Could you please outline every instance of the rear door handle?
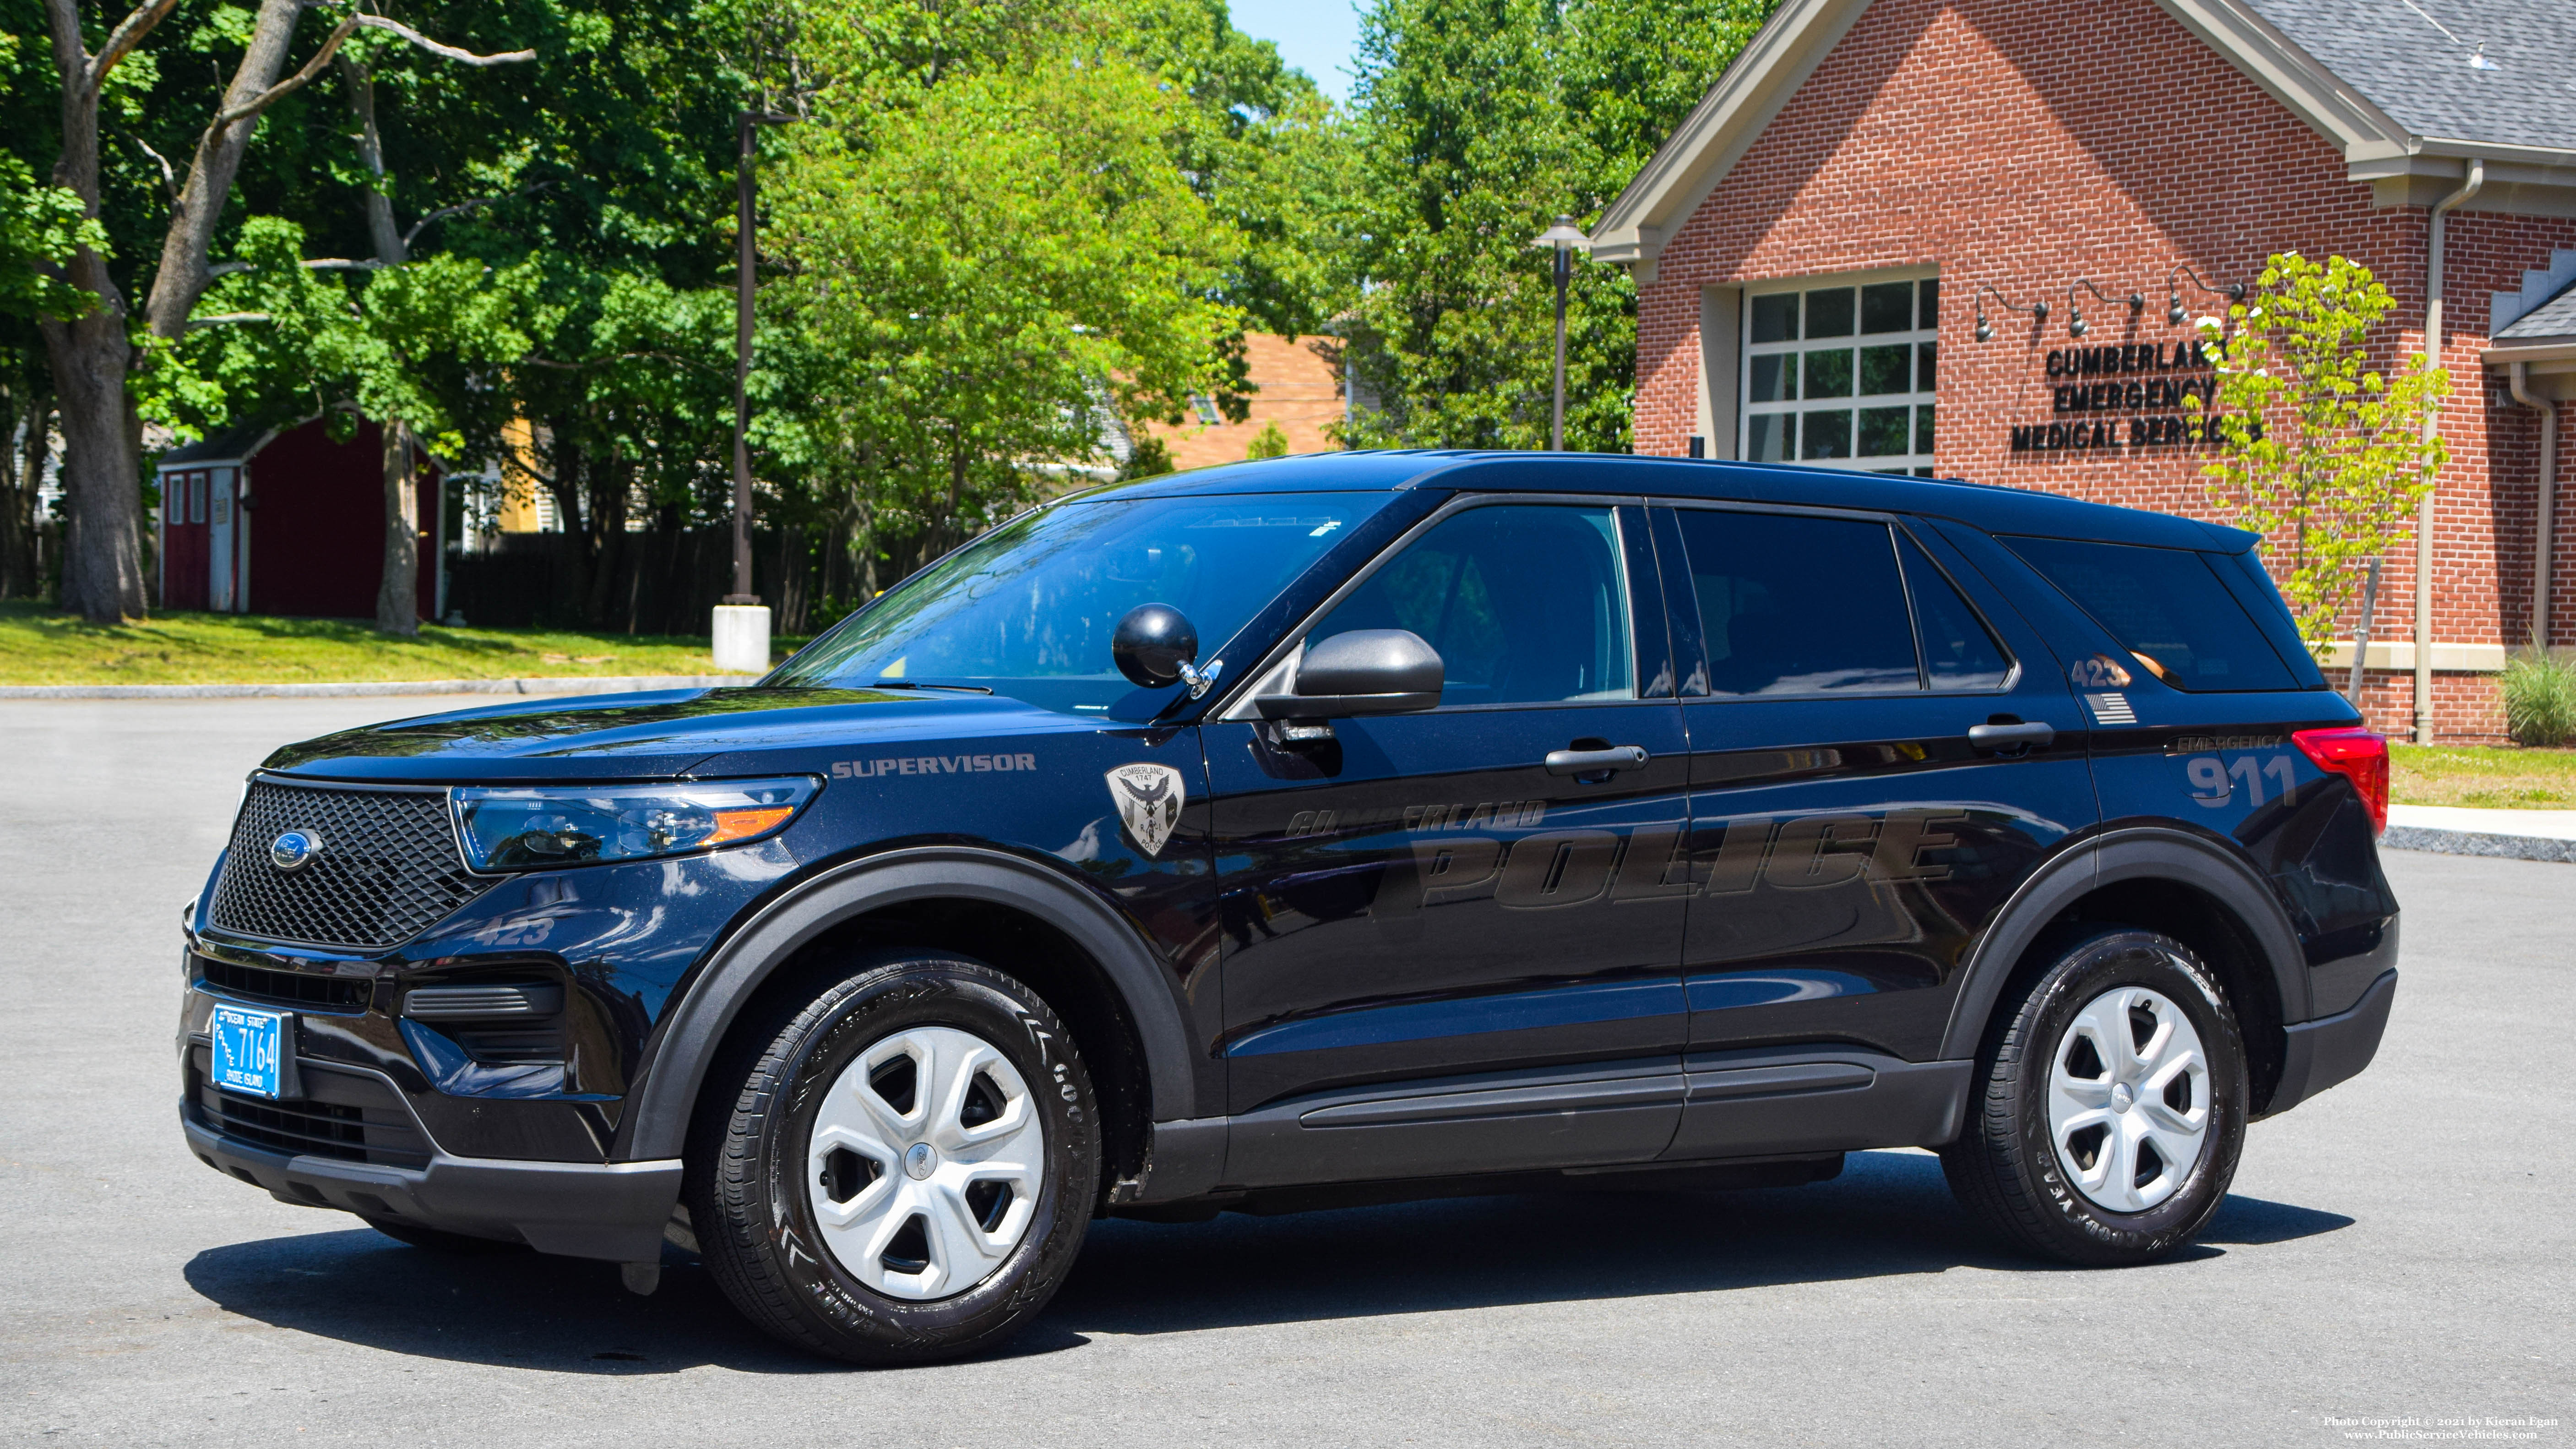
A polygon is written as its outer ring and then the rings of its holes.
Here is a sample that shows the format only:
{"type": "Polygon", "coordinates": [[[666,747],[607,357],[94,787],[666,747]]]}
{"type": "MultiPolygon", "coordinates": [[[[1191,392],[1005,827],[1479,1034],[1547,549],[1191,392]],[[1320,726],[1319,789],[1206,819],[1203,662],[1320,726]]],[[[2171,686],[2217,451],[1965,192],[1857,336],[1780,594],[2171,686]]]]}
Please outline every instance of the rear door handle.
{"type": "Polygon", "coordinates": [[[1576,776],[1607,773],[1645,766],[1651,757],[1643,747],[1630,745],[1593,750],[1562,749],[1549,752],[1545,757],[1544,766],[1551,775],[1576,776]]]}
{"type": "Polygon", "coordinates": [[[1998,751],[2019,748],[2042,749],[2053,743],[2055,731],[2053,726],[2045,722],[1980,723],[1969,728],[1966,736],[1974,749],[1998,751]]]}

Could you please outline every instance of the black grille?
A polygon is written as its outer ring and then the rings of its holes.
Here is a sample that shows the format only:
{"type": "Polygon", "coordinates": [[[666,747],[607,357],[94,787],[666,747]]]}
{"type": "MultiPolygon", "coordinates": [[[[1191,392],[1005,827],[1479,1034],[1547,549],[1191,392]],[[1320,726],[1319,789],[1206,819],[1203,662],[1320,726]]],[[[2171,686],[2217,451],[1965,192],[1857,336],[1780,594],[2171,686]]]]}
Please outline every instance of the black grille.
{"type": "Polygon", "coordinates": [[[448,1027],[448,1032],[477,1063],[489,1065],[561,1064],[565,1056],[560,1032],[552,1021],[538,1024],[514,1023],[448,1027]]]}
{"type": "Polygon", "coordinates": [[[208,1116],[222,1134],[284,1152],[303,1153],[360,1162],[366,1161],[366,1136],[363,1112],[354,1106],[306,1101],[271,1103],[238,1097],[218,1091],[209,1094],[208,1116]]]}
{"type": "Polygon", "coordinates": [[[213,923],[224,930],[262,939],[341,948],[387,948],[401,944],[457,909],[492,884],[467,872],[453,841],[444,791],[361,790],[285,785],[263,780],[254,782],[237,820],[211,912],[213,923]],[[280,871],[269,860],[270,845],[283,832],[299,829],[322,837],[321,849],[295,872],[280,871]]]}
{"type": "Polygon", "coordinates": [[[329,1069],[313,1063],[300,1063],[304,1097],[296,1100],[272,1101],[227,1093],[207,1081],[208,1047],[196,1043],[189,1052],[188,1090],[199,1123],[226,1137],[286,1154],[307,1154],[387,1166],[416,1168],[428,1163],[431,1147],[390,1087],[378,1077],[329,1069]]]}
{"type": "Polygon", "coordinates": [[[227,993],[276,1004],[363,1010],[371,1003],[372,984],[369,980],[323,976],[307,973],[246,966],[200,957],[194,959],[200,980],[227,993]]]}

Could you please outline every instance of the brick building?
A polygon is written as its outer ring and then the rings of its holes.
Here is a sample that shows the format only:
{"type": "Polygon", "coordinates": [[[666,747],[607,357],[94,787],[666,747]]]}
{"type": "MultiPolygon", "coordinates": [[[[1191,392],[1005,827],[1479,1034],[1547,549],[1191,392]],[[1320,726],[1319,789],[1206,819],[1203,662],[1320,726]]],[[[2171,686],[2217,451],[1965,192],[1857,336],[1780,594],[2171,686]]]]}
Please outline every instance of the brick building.
{"type": "Polygon", "coordinates": [[[2429,569],[2405,545],[2386,561],[2369,653],[2368,711],[2381,727],[2470,740],[2499,734],[2493,677],[2512,648],[2576,644],[2576,540],[2539,505],[2569,455],[2576,388],[2576,5],[2564,0],[2098,0],[2076,7],[2013,0],[1787,0],[1595,227],[1593,259],[1628,266],[1640,284],[1636,450],[1936,474],[2213,517],[2179,399],[2211,378],[2193,327],[2278,251],[2344,255],[2366,264],[2398,299],[2392,351],[2414,352],[2434,327],[2454,388],[2438,424],[2451,453],[2434,497],[2429,569]]]}
{"type": "Polygon", "coordinates": [[[1345,420],[1339,373],[1340,339],[1321,336],[1290,337],[1253,333],[1245,336],[1249,412],[1244,422],[1226,421],[1212,398],[1192,398],[1192,414],[1179,424],[1147,423],[1144,429],[1165,443],[1178,470],[1243,461],[1254,439],[1273,425],[1285,435],[1291,454],[1330,450],[1337,445],[1325,430],[1345,420]]]}

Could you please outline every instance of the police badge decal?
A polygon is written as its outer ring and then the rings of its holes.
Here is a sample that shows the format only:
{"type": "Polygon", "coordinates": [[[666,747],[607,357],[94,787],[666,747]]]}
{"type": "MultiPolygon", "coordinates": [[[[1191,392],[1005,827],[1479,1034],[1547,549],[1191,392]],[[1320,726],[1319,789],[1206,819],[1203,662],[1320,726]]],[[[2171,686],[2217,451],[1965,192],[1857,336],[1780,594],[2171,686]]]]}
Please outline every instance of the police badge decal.
{"type": "Polygon", "coordinates": [[[1106,779],[1127,832],[1148,856],[1157,856],[1176,827],[1184,797],[1184,780],[1179,770],[1168,766],[1141,763],[1121,766],[1107,773],[1106,779]]]}

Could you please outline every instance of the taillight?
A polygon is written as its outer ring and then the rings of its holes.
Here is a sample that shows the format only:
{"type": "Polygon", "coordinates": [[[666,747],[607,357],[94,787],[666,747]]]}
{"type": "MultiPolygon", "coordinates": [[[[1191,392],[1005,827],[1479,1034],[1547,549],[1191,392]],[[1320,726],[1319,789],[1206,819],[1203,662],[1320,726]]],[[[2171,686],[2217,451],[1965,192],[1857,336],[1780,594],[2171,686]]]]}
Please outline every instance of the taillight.
{"type": "Polygon", "coordinates": [[[2387,822],[2390,788],[2390,757],[2385,737],[2365,727],[2341,727],[2295,732],[2291,739],[2304,754],[2321,769],[2347,777],[2369,810],[2375,835],[2384,832],[2387,822]]]}

